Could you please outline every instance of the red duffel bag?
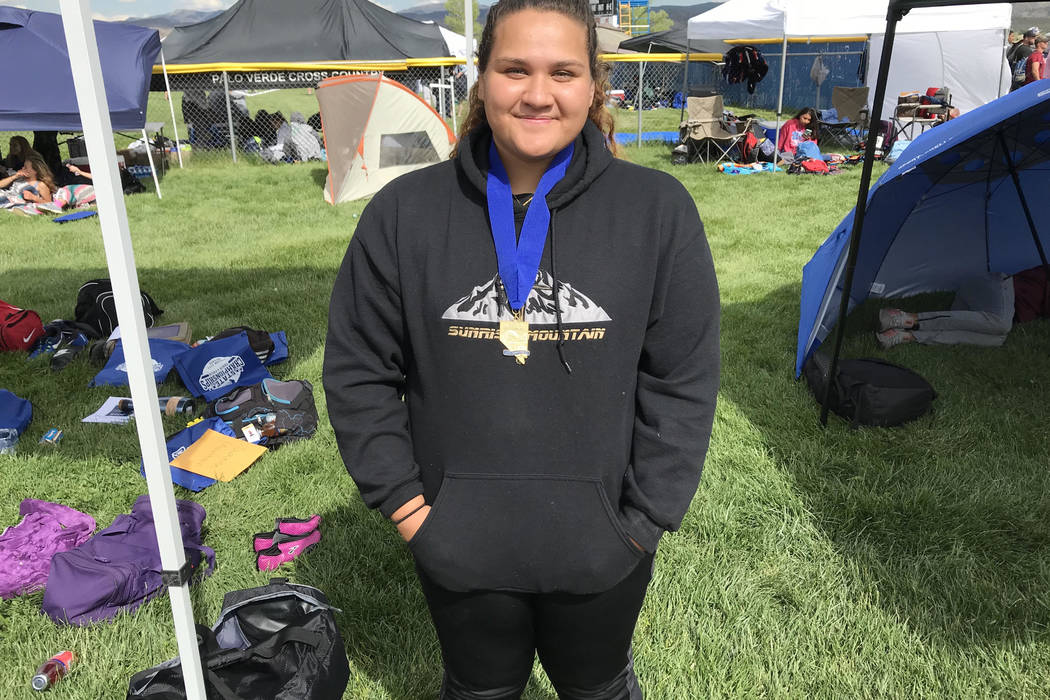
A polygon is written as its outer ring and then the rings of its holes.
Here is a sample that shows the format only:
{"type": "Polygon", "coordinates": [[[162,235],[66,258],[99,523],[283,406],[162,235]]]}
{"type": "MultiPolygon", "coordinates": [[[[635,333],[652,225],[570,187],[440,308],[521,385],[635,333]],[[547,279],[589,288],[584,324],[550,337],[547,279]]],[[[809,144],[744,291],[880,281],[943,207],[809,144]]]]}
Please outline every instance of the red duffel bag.
{"type": "Polygon", "coordinates": [[[19,308],[0,300],[0,351],[24,351],[30,349],[44,334],[43,325],[40,317],[35,311],[19,308]]]}

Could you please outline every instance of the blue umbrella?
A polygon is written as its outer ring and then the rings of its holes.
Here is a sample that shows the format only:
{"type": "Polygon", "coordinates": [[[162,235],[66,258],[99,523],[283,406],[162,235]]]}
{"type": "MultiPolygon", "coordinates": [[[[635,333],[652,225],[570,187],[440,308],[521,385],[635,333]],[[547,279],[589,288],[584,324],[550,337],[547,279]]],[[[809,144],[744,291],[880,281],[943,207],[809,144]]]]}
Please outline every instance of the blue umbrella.
{"type": "MultiPolygon", "coordinates": [[[[1013,273],[1047,262],[1045,250],[1050,246],[1050,224],[1042,214],[1038,220],[1032,210],[1045,211],[1050,189],[1050,81],[1039,81],[921,134],[870,190],[849,296],[848,311],[871,297],[898,297],[932,291],[955,291],[963,281],[985,272],[1013,273]]],[[[837,324],[855,211],[847,215],[804,268],[795,370],[798,377],[805,362],[837,324]]]]}

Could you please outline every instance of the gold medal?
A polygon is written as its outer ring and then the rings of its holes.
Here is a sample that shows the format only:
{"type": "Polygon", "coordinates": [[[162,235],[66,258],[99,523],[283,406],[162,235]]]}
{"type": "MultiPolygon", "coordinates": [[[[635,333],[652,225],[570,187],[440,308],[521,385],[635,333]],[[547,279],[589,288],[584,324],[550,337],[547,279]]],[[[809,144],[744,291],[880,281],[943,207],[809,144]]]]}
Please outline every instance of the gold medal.
{"type": "Polygon", "coordinates": [[[524,319],[523,309],[513,313],[515,317],[511,320],[500,320],[499,339],[504,346],[503,355],[514,357],[519,364],[524,365],[529,355],[528,345],[529,335],[529,325],[524,319]]]}

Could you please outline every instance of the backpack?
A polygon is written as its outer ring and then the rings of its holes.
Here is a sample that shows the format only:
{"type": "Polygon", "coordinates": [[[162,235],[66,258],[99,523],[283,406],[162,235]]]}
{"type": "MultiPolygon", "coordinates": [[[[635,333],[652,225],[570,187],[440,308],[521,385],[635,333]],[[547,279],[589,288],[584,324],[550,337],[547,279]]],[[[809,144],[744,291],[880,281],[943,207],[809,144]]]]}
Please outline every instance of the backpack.
{"type": "Polygon", "coordinates": [[[724,65],[722,71],[723,76],[731,84],[746,82],[749,94],[754,94],[755,86],[764,78],[768,71],[768,65],[760,51],[752,46],[737,46],[730,49],[723,57],[724,65]]]}
{"type": "Polygon", "coordinates": [[[1019,59],[1013,64],[1012,73],[1012,80],[1016,83],[1022,83],[1026,80],[1027,74],[1026,70],[1027,66],[1027,58],[1019,59]]]}
{"type": "MultiPolygon", "coordinates": [[[[266,586],[229,592],[224,597],[219,619],[211,629],[197,624],[197,633],[207,697],[228,700],[338,700],[343,697],[349,678],[349,664],[332,607],[323,592],[310,586],[287,583],[287,579],[275,578],[266,586]]],[[[126,699],[181,700],[186,697],[180,659],[176,658],[134,675],[130,681],[126,699]]]]}
{"type": "MultiPolygon", "coordinates": [[[[851,422],[851,427],[868,426],[892,427],[913,420],[931,411],[936,392],[924,378],[910,369],[877,359],[840,359],[829,399],[829,410],[851,422]]],[[[830,358],[822,352],[815,352],[803,367],[804,376],[818,403],[823,403],[830,367],[830,358]]]]}
{"type": "MultiPolygon", "coordinates": [[[[74,317],[77,322],[88,325],[101,337],[108,337],[119,323],[117,317],[111,282],[107,279],[95,279],[84,283],[78,290],[74,317]]],[[[151,327],[163,312],[148,293],[140,291],[146,327],[151,327]]]]}
{"type": "MultiPolygon", "coordinates": [[[[111,619],[123,611],[131,612],[147,601],[165,592],[161,576],[162,568],[156,537],[156,529],[148,495],[138,496],[130,514],[119,515],[112,524],[75,549],[55,555],[52,559],[41,610],[56,622],[80,625],[111,619]]],[[[186,558],[193,570],[199,571],[202,558],[210,565],[203,575],[210,575],[215,565],[214,550],[201,544],[201,527],[206,515],[203,506],[190,501],[176,500],[176,507],[186,558]]]]}
{"type": "Polygon", "coordinates": [[[311,437],[317,430],[318,416],[313,397],[312,385],[306,380],[279,381],[271,378],[251,386],[238,388],[208,405],[204,414],[206,418],[219,417],[233,429],[236,437],[269,447],[275,447],[288,442],[311,437]]]}
{"type": "Polygon", "coordinates": [[[44,334],[43,325],[39,315],[34,311],[17,307],[0,300],[0,351],[22,351],[30,349],[44,334]]]}

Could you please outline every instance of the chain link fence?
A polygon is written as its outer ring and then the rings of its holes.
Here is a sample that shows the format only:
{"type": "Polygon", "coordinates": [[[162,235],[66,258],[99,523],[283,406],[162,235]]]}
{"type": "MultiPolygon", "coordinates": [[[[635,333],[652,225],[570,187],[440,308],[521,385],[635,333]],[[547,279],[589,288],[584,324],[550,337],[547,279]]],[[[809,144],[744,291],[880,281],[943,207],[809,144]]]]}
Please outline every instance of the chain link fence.
{"type": "MultiPolygon", "coordinates": [[[[343,75],[381,74],[400,83],[421,97],[455,129],[461,115],[455,110],[465,104],[467,87],[463,64],[403,66],[397,71],[370,65],[332,69],[188,72],[169,75],[170,93],[156,92],[151,94],[148,120],[164,121],[163,137],[172,161],[177,160],[174,141],[178,138],[183,162],[236,161],[293,162],[324,159],[324,143],[318,102],[315,94],[317,83],[326,78],[343,75]]],[[[153,89],[165,90],[163,76],[155,75],[153,89]]]]}
{"type": "MultiPolygon", "coordinates": [[[[466,111],[467,83],[463,63],[448,59],[436,59],[415,65],[410,62],[392,65],[358,64],[287,70],[179,72],[168,75],[172,104],[168,105],[163,75],[155,75],[150,103],[149,121],[164,122],[163,136],[172,141],[167,149],[171,160],[176,161],[173,139],[178,135],[183,162],[236,161],[291,162],[325,158],[319,108],[315,93],[317,83],[326,78],[341,75],[381,73],[418,94],[456,131],[466,111]]],[[[716,56],[692,54],[687,62],[684,54],[620,54],[605,56],[610,69],[608,104],[615,118],[620,145],[677,141],[679,124],[685,117],[685,98],[691,94],[727,94],[727,108],[748,108],[748,102],[738,105],[732,102],[716,56]]],[[[777,77],[771,69],[761,89],[775,94],[777,77]]]]}

